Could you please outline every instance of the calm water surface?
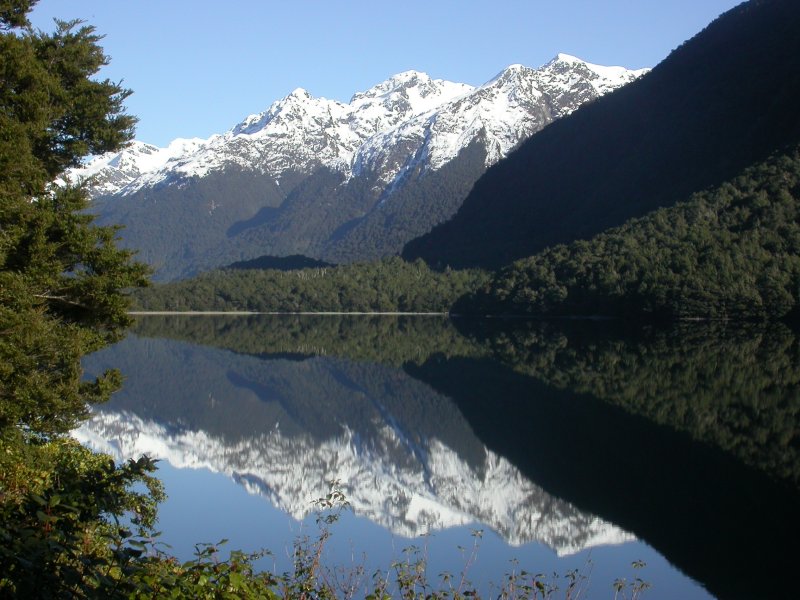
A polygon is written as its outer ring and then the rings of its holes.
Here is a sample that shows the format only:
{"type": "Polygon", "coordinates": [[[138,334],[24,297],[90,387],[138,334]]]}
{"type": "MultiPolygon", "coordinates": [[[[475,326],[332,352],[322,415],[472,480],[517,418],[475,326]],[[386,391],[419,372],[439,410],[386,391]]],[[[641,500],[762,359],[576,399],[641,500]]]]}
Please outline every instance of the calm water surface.
{"type": "Polygon", "coordinates": [[[119,367],[127,377],[126,386],[77,433],[80,439],[121,459],[145,453],[162,459],[160,473],[170,497],[160,512],[162,539],[182,558],[190,558],[195,544],[229,538],[229,548],[272,550],[264,566],[288,571],[293,542],[318,533],[312,501],[327,494],[329,481],[337,479],[353,507],[335,525],[326,549],[327,565],[387,569],[393,560],[426,558],[429,578],[463,572],[485,595],[512,569],[563,575],[574,568],[588,577],[589,598],[611,598],[614,579],[641,577],[652,585],[645,598],[771,597],[789,592],[798,536],[800,356],[796,334],[786,327],[697,325],[640,331],[595,322],[457,321],[431,317],[142,317],[132,336],[86,360],[87,372],[119,367]],[[630,563],[640,560],[648,566],[635,571],[630,563]]]}

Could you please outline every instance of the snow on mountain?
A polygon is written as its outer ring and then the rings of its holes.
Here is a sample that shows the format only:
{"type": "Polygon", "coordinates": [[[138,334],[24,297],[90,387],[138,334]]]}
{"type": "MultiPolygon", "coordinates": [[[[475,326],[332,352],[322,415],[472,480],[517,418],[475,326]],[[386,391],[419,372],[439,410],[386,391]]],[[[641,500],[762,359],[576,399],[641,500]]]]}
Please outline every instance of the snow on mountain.
{"type": "Polygon", "coordinates": [[[93,195],[107,195],[121,192],[126,193],[128,186],[147,177],[151,173],[170,168],[180,157],[198,152],[209,141],[198,138],[186,139],[179,138],[170,143],[166,148],[161,148],[135,140],[120,151],[95,157],[88,162],[83,168],[71,171],[68,175],[73,179],[93,178],[93,195]]]}
{"type": "Polygon", "coordinates": [[[468,85],[432,79],[424,73],[409,71],[397,75],[364,92],[355,94],[349,104],[312,96],[300,87],[261,113],[249,116],[226,133],[213,136],[207,140],[191,140],[191,145],[179,139],[164,150],[138,141],[119,153],[97,157],[84,168],[71,172],[73,178],[96,177],[95,195],[126,194],[175,179],[205,176],[210,172],[235,165],[245,170],[259,170],[276,179],[287,170],[311,171],[314,166],[323,165],[339,171],[348,171],[354,154],[364,140],[377,131],[381,131],[473,89],[468,85]]]}
{"type": "Polygon", "coordinates": [[[482,139],[487,152],[486,167],[497,162],[519,143],[555,119],[571,113],[583,104],[632,81],[644,74],[646,70],[632,71],[619,67],[604,67],[590,64],[568,55],[561,54],[538,70],[519,65],[511,65],[481,87],[430,112],[413,118],[392,129],[371,137],[359,149],[354,162],[354,172],[371,171],[379,173],[382,181],[388,183],[418,166],[435,170],[455,158],[461,150],[475,140],[482,139]]]}
{"type": "Polygon", "coordinates": [[[204,468],[229,475],[251,493],[260,495],[298,520],[312,512],[312,500],[327,494],[326,481],[339,479],[355,512],[401,536],[410,537],[449,527],[481,523],[492,528],[515,546],[535,540],[546,544],[560,555],[572,554],[591,546],[629,542],[633,536],[550,495],[522,475],[511,463],[487,449],[482,466],[471,466],[441,442],[431,439],[423,452],[411,452],[394,427],[380,427],[380,439],[368,444],[343,425],[340,436],[319,442],[307,435],[283,436],[279,428],[229,444],[204,431],[176,430],[125,412],[99,412],[74,433],[79,440],[120,460],[145,454],[164,459],[177,468],[204,468]]]}
{"type": "Polygon", "coordinates": [[[394,76],[365,92],[355,93],[350,102],[353,112],[352,120],[356,129],[366,137],[395,126],[406,119],[435,109],[442,104],[472,91],[473,87],[466,84],[431,79],[427,74],[415,71],[407,71],[394,76]]]}
{"type": "MultiPolygon", "coordinates": [[[[633,81],[647,73],[649,69],[630,70],[620,66],[604,66],[592,64],[567,54],[559,53],[555,58],[540,69],[538,80],[541,89],[552,96],[557,96],[559,90],[563,92],[574,91],[588,84],[597,95],[602,95],[633,81]]],[[[576,108],[573,106],[557,116],[563,116],[576,108]]]]}
{"type": "Polygon", "coordinates": [[[136,141],[122,152],[96,157],[83,168],[70,172],[72,178],[95,177],[94,195],[127,195],[138,190],[191,177],[200,177],[232,166],[260,172],[279,181],[286,171],[309,173],[321,165],[351,177],[370,172],[387,184],[396,181],[403,173],[418,166],[434,170],[440,168],[476,139],[482,139],[487,149],[487,165],[496,162],[521,141],[554,119],[573,111],[580,105],[639,77],[646,71],[594,65],[562,53],[538,70],[514,64],[481,87],[430,78],[427,74],[411,70],[394,76],[364,92],[355,93],[349,104],[312,96],[300,87],[261,113],[249,116],[226,133],[206,139],[176,140],[164,149],[136,141]]]}

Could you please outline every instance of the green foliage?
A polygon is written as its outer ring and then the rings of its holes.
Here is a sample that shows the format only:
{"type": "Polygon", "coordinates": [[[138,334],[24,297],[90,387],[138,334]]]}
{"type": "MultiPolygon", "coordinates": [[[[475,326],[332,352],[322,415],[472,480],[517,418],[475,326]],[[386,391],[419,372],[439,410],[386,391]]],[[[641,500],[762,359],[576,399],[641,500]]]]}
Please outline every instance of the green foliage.
{"type": "Polygon", "coordinates": [[[770,319],[784,317],[797,308],[800,297],[800,150],[796,149],[751,168],[716,189],[695,194],[687,201],[658,211],[587,240],[553,247],[502,269],[482,292],[460,303],[456,310],[466,312],[567,315],[608,315],[628,317],[746,319],[770,319]]]}
{"type": "Polygon", "coordinates": [[[115,525],[120,518],[146,531],[155,521],[155,505],[161,496],[159,483],[149,476],[153,463],[146,458],[118,467],[107,457],[93,454],[62,435],[85,417],[88,404],[104,401],[120,385],[121,375],[113,370],[84,382],[80,366],[81,356],[119,338],[130,320],[127,314],[128,302],[121,289],[145,284],[146,268],[115,247],[116,228],[94,226],[84,188],[50,183],[68,167],[76,165],[84,155],[115,149],[131,137],[134,119],[124,114],[122,105],[129,92],[115,84],[93,78],[106,61],[93,28],[74,22],[58,22],[52,35],[27,28],[26,14],[34,2],[8,1],[0,3],[0,218],[0,482],[0,594],[23,597],[90,596],[120,577],[128,560],[136,555],[132,533],[115,525]],[[146,492],[132,491],[134,483],[144,484],[146,492]]]}
{"type": "MultiPolygon", "coordinates": [[[[21,426],[33,435],[67,431],[85,413],[85,404],[106,398],[120,377],[112,372],[92,383],[80,382],[80,356],[118,338],[130,320],[126,313],[128,304],[120,289],[145,283],[146,268],[132,260],[132,255],[115,247],[116,228],[93,226],[93,218],[84,212],[87,207],[86,190],[68,185],[54,186],[49,183],[67,167],[76,165],[85,154],[113,149],[131,137],[134,120],[122,112],[122,103],[129,93],[113,83],[92,79],[106,61],[93,28],[76,23],[58,22],[54,34],[26,30],[0,32],[0,256],[0,427],[21,426]]],[[[28,3],[13,3],[9,9],[16,16],[4,17],[8,25],[20,25],[28,3]]]]}
{"type": "Polygon", "coordinates": [[[65,593],[75,598],[112,596],[123,578],[131,573],[155,521],[157,503],[164,498],[160,481],[150,475],[155,469],[153,462],[146,457],[118,466],[109,457],[94,453],[68,438],[60,439],[35,447],[11,443],[6,432],[3,447],[1,484],[4,491],[0,511],[0,594],[22,597],[55,597],[65,593]],[[132,485],[145,483],[144,491],[134,491],[132,485]]]}
{"type": "Polygon", "coordinates": [[[271,270],[226,270],[210,272],[189,280],[161,285],[136,294],[137,309],[153,311],[188,311],[317,312],[446,312],[456,298],[476,288],[488,278],[486,273],[475,270],[434,272],[420,260],[410,264],[396,257],[375,262],[291,271],[271,270]]]}
{"type": "Polygon", "coordinates": [[[0,0],[0,29],[6,30],[15,27],[21,27],[28,25],[27,14],[38,0],[0,0]]]}
{"type": "Polygon", "coordinates": [[[40,196],[47,184],[67,167],[76,166],[83,156],[105,152],[118,147],[130,138],[135,120],[123,112],[123,102],[130,92],[107,80],[99,81],[92,78],[106,61],[93,28],[74,22],[58,22],[54,34],[25,30],[21,32],[5,32],[0,35],[0,53],[3,57],[0,102],[3,109],[0,113],[0,170],[3,174],[0,189],[6,195],[40,196]]]}
{"type": "Polygon", "coordinates": [[[256,598],[271,599],[282,597],[278,594],[278,581],[270,572],[257,572],[253,563],[262,557],[262,553],[247,554],[233,550],[228,559],[221,559],[218,553],[225,540],[217,544],[198,544],[194,560],[181,563],[165,554],[156,554],[140,561],[130,579],[122,583],[115,597],[133,599],[169,598],[232,599],[256,598]]]}

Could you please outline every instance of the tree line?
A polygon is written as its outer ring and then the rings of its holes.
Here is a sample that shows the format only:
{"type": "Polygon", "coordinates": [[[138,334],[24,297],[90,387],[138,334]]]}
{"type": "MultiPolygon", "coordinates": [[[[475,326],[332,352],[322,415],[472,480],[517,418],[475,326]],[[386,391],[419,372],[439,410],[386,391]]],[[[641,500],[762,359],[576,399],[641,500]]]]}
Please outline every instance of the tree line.
{"type": "Polygon", "coordinates": [[[263,269],[246,270],[226,269],[204,273],[192,279],[174,282],[139,291],[135,295],[136,307],[141,310],[158,311],[185,311],[189,310],[275,312],[447,312],[455,300],[486,281],[488,273],[480,270],[434,271],[422,261],[406,262],[396,256],[374,262],[293,270],[263,269]]]}
{"type": "Polygon", "coordinates": [[[456,303],[454,311],[484,314],[563,315],[599,315],[672,320],[690,318],[731,319],[776,319],[792,316],[800,299],[800,147],[794,147],[744,171],[738,176],[716,188],[696,193],[687,201],[657,211],[588,239],[551,247],[531,257],[520,260],[496,272],[487,286],[456,303]]]}

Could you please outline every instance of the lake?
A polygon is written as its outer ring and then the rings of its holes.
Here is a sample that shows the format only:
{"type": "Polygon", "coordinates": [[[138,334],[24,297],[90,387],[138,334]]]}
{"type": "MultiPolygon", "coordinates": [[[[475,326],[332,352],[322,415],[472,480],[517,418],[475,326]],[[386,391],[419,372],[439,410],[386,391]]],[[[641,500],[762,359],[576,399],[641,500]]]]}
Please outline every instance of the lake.
{"type": "Polygon", "coordinates": [[[179,558],[190,559],[195,544],[230,539],[225,548],[273,552],[258,564],[285,572],[296,541],[319,536],[313,501],[326,495],[335,479],[352,507],[340,514],[325,545],[324,564],[342,581],[362,569],[368,578],[377,568],[388,572],[393,561],[426,561],[428,578],[435,583],[447,571],[458,581],[463,573],[485,596],[493,596],[508,573],[543,573],[564,589],[569,571],[577,570],[589,598],[614,598],[613,581],[643,579],[651,585],[644,598],[740,598],[792,596],[800,526],[800,436],[800,349],[796,332],[783,325],[684,324],[668,328],[641,328],[608,321],[452,320],[442,317],[330,316],[142,316],[127,339],[84,360],[89,374],[117,367],[127,376],[124,388],[75,433],[80,440],[121,460],[145,453],[161,459],[159,471],[169,497],[160,511],[161,538],[179,558]]]}

